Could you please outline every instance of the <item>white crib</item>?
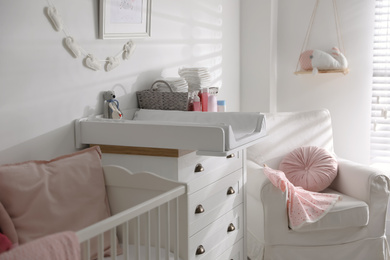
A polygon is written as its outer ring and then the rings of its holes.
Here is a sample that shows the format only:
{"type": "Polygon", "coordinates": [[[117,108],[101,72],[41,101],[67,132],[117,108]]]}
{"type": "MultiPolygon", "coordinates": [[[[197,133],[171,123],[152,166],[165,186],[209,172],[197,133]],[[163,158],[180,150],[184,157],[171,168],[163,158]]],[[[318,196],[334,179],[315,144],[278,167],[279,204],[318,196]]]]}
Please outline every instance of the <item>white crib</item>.
{"type": "Polygon", "coordinates": [[[87,260],[91,259],[91,247],[97,247],[97,259],[101,260],[105,259],[132,260],[158,260],[179,259],[179,200],[184,198],[186,186],[183,184],[165,179],[150,173],[141,173],[133,174],[124,168],[116,166],[105,166],[104,169],[106,188],[112,216],[93,225],[87,227],[81,230],[76,233],[80,242],[82,255],[80,259],[87,260]],[[111,246],[109,250],[111,256],[104,258],[104,234],[109,232],[111,246]],[[123,252],[118,254],[118,249],[123,252]]]}

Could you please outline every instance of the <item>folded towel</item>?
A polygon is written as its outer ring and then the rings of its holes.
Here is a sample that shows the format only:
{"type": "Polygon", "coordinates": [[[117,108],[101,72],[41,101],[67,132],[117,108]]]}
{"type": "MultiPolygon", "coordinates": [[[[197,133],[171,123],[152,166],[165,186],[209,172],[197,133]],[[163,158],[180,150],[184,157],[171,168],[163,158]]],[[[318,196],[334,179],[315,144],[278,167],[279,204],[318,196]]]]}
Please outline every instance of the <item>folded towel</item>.
{"type": "Polygon", "coordinates": [[[266,166],[264,166],[263,170],[266,175],[274,186],[278,188],[283,192],[288,191],[288,200],[287,207],[289,219],[289,225],[291,229],[296,230],[305,225],[311,223],[318,221],[329,212],[337,201],[341,199],[341,196],[336,194],[321,193],[313,192],[305,190],[301,187],[296,187],[290,182],[282,171],[272,169],[266,166]]]}
{"type": "Polygon", "coordinates": [[[20,260],[24,259],[33,260],[81,260],[80,251],[80,247],[78,239],[75,232],[67,231],[43,237],[19,246],[1,254],[0,255],[0,260],[20,260]]]}

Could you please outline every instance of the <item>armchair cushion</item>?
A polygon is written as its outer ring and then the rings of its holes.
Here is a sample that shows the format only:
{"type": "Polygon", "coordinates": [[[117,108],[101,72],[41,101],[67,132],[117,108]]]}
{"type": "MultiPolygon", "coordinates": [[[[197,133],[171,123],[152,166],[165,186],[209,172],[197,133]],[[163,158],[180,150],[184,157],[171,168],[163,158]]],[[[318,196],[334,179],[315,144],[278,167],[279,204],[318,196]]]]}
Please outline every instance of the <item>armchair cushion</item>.
{"type": "Polygon", "coordinates": [[[342,198],[334,204],[334,207],[322,218],[318,221],[294,231],[301,232],[319,230],[327,230],[347,228],[354,227],[362,227],[367,225],[369,220],[369,210],[368,206],[365,202],[346,195],[338,192],[331,189],[327,189],[323,191],[323,193],[334,194],[339,194],[342,198]]]}
{"type": "MultiPolygon", "coordinates": [[[[322,192],[324,193],[337,194],[342,196],[341,200],[337,201],[332,209],[330,209],[326,215],[316,222],[305,225],[294,231],[299,232],[330,230],[354,227],[358,227],[367,226],[369,219],[369,207],[365,202],[328,188],[322,192]]],[[[247,187],[247,192],[257,200],[262,201],[267,205],[273,205],[276,203],[280,203],[280,198],[284,198],[283,207],[287,207],[287,195],[278,196],[274,198],[271,196],[265,196],[263,189],[265,190],[270,183],[269,179],[265,175],[261,166],[248,160],[247,165],[248,178],[247,187]]],[[[277,223],[285,222],[286,227],[288,225],[288,221],[285,215],[281,216],[274,215],[271,220],[277,223]]],[[[281,193],[283,193],[279,190],[277,191],[281,193]]]]}

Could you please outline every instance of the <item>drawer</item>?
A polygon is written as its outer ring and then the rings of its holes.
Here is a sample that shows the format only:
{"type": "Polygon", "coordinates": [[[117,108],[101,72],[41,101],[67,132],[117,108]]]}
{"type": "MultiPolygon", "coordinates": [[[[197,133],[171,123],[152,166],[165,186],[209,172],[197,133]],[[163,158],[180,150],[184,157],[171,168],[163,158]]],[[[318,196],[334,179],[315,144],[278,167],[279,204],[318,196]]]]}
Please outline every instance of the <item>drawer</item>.
{"type": "Polygon", "coordinates": [[[243,239],[242,239],[239,241],[217,258],[216,260],[245,260],[244,257],[243,239]]]}
{"type": "Polygon", "coordinates": [[[189,238],[189,259],[195,260],[204,259],[215,259],[224,252],[230,248],[243,237],[244,232],[243,219],[243,204],[240,204],[239,206],[233,209],[194,235],[189,238]]]}
{"type": "Polygon", "coordinates": [[[207,185],[206,187],[188,196],[188,212],[189,236],[191,236],[212,222],[237,206],[243,202],[243,191],[242,187],[243,183],[242,178],[242,170],[240,169],[211,184],[207,185]]]}
{"type": "Polygon", "coordinates": [[[231,173],[241,168],[242,168],[242,151],[237,151],[232,153],[225,157],[221,157],[199,156],[194,153],[188,154],[183,156],[179,158],[178,172],[179,176],[178,181],[182,182],[186,182],[188,185],[188,192],[189,194],[198,190],[204,187],[205,183],[211,183],[219,179],[228,173],[231,173]]]}

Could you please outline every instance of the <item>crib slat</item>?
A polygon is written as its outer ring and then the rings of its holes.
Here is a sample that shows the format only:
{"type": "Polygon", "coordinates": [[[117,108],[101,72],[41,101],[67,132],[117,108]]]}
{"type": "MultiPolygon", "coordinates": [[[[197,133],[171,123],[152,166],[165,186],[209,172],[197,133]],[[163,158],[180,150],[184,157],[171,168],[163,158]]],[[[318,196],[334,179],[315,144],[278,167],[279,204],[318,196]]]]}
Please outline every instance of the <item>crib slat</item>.
{"type": "Polygon", "coordinates": [[[90,253],[90,240],[88,240],[82,243],[82,255],[83,253],[82,258],[83,260],[87,260],[91,258],[90,253]]]}
{"type": "Polygon", "coordinates": [[[146,237],[146,259],[151,260],[151,249],[150,232],[150,211],[147,212],[146,227],[146,231],[145,229],[146,237]]]}
{"type": "Polygon", "coordinates": [[[129,222],[127,221],[122,224],[122,244],[124,260],[130,260],[128,259],[129,247],[128,249],[129,241],[129,232],[128,234],[129,226],[129,222]]]}
{"type": "Polygon", "coordinates": [[[116,260],[117,250],[117,237],[116,228],[112,228],[110,233],[111,235],[111,249],[110,247],[111,254],[111,258],[112,260],[116,260]]]}
{"type": "Polygon", "coordinates": [[[160,206],[158,207],[157,208],[157,222],[156,233],[157,231],[156,238],[157,239],[156,244],[157,245],[156,247],[157,255],[156,259],[159,260],[161,260],[160,256],[161,248],[161,206],[160,206]]]}
{"type": "Polygon", "coordinates": [[[180,260],[178,259],[179,251],[179,205],[179,199],[177,198],[175,199],[176,203],[175,205],[176,217],[176,226],[175,231],[176,229],[175,244],[176,246],[174,252],[174,256],[175,260],[180,260]]]}
{"type": "Polygon", "coordinates": [[[165,255],[165,259],[169,260],[170,244],[170,203],[169,200],[166,204],[167,210],[167,217],[166,224],[167,228],[166,235],[166,246],[165,255]]]}
{"type": "Polygon", "coordinates": [[[140,255],[140,216],[137,217],[136,230],[136,258],[137,260],[141,260],[140,255]]]}
{"type": "Polygon", "coordinates": [[[104,260],[104,238],[103,234],[105,233],[102,233],[98,235],[98,260],[104,260]]]}

